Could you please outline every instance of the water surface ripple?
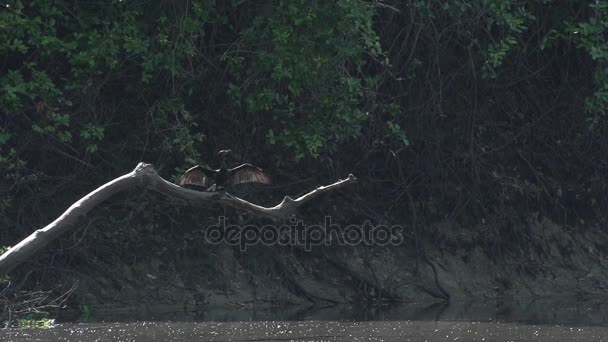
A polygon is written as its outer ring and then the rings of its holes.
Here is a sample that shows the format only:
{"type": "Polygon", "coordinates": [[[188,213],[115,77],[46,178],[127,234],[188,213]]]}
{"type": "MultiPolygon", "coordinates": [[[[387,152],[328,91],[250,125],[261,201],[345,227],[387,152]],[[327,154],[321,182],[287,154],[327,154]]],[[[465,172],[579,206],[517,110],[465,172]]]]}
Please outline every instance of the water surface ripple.
{"type": "Polygon", "coordinates": [[[23,330],[11,329],[0,332],[1,341],[114,341],[145,342],[168,341],[304,341],[310,342],[349,341],[479,341],[487,342],[500,341],[549,341],[553,342],[592,341],[608,341],[608,327],[574,327],[492,322],[438,321],[368,321],[364,322],[334,321],[259,321],[255,322],[143,322],[121,323],[63,323],[46,330],[27,329],[23,330]]]}

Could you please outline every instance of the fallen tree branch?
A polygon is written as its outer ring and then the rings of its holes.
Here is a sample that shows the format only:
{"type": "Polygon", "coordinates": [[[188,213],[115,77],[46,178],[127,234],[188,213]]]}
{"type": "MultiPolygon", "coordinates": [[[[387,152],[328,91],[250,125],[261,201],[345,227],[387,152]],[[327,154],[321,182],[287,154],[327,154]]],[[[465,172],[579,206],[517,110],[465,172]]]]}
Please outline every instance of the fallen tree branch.
{"type": "Polygon", "coordinates": [[[48,225],[36,231],[0,256],[0,277],[8,273],[33,255],[39,250],[64,233],[76,224],[79,219],[99,204],[118,192],[136,187],[141,187],[153,190],[157,192],[194,203],[208,203],[212,201],[250,212],[255,215],[267,217],[276,221],[284,219],[293,214],[298,207],[325,192],[338,189],[357,180],[352,174],[347,178],[326,186],[321,186],[300,197],[293,199],[286,195],[281,203],[273,207],[264,207],[247,201],[227,193],[203,192],[187,189],[174,184],[160,177],[152,164],[139,163],[133,171],[115,179],[99,187],[76,202],[71,206],[58,218],[48,225]]]}
{"type": "Polygon", "coordinates": [[[67,291],[63,290],[58,295],[59,287],[50,291],[42,291],[38,290],[32,291],[19,291],[19,287],[13,289],[10,283],[0,292],[0,322],[3,328],[8,328],[19,318],[27,314],[34,313],[48,313],[48,311],[61,308],[75,290],[78,284],[74,283],[67,291]]]}

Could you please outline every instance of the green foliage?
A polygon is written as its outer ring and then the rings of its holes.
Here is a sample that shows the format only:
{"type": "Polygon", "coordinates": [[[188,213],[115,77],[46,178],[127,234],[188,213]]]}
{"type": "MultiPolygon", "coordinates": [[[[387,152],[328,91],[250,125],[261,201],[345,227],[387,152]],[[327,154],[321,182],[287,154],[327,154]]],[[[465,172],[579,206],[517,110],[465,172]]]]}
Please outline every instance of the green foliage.
{"type": "Polygon", "coordinates": [[[46,313],[29,313],[17,319],[17,323],[19,328],[24,329],[33,329],[31,328],[40,329],[48,329],[53,327],[54,321],[53,319],[50,319],[46,313]]]}
{"type": "Polygon", "coordinates": [[[337,143],[357,138],[368,115],[361,108],[360,104],[364,96],[366,76],[361,72],[369,57],[383,59],[378,37],[372,27],[374,11],[369,3],[358,0],[347,0],[324,2],[299,1],[273,1],[268,3],[267,16],[253,16],[239,43],[225,53],[224,59],[236,82],[229,85],[228,93],[241,109],[254,114],[262,120],[271,120],[271,127],[267,129],[267,139],[272,144],[282,144],[295,152],[297,160],[309,155],[316,157],[322,152],[334,152],[337,143]]]}
{"type": "Polygon", "coordinates": [[[80,133],[80,137],[87,143],[86,150],[89,153],[93,153],[97,151],[97,144],[103,140],[104,134],[104,128],[100,126],[93,124],[89,123],[80,133]]]}
{"type": "Polygon", "coordinates": [[[404,146],[409,146],[410,144],[406,134],[403,130],[399,125],[394,123],[391,121],[387,121],[387,126],[388,132],[387,137],[394,140],[399,142],[404,146]]]}
{"type": "Polygon", "coordinates": [[[89,321],[93,319],[94,317],[94,313],[95,311],[93,307],[89,305],[81,305],[80,310],[81,308],[81,320],[85,321],[89,321]]]}
{"type": "Polygon", "coordinates": [[[594,74],[594,81],[597,88],[592,96],[587,99],[586,104],[590,115],[591,127],[597,127],[602,120],[606,120],[606,114],[608,110],[608,4],[604,1],[597,1],[588,5],[591,11],[590,19],[585,22],[579,22],[575,24],[570,24],[569,29],[569,33],[573,34],[579,47],[585,49],[596,63],[594,74]]]}
{"type": "MultiPolygon", "coordinates": [[[[466,37],[465,44],[469,45],[472,51],[476,51],[482,56],[481,65],[482,78],[493,79],[497,78],[500,67],[507,59],[510,52],[516,48],[527,31],[530,24],[535,18],[530,9],[525,3],[508,0],[486,0],[475,2],[457,0],[443,3],[440,8],[440,13],[448,17],[453,22],[460,23],[464,20],[474,20],[475,25],[464,26],[458,34],[466,37]]],[[[432,17],[437,14],[428,14],[432,17]]]]}

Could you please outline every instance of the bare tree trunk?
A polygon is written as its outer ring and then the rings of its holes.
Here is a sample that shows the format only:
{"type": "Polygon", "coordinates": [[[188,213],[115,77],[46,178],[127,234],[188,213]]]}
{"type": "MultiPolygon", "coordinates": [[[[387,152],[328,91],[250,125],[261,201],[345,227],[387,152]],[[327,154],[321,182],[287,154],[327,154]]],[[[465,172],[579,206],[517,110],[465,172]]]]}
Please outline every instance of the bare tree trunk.
{"type": "Polygon", "coordinates": [[[73,204],[58,218],[47,226],[39,229],[0,256],[0,277],[8,273],[55,239],[73,227],[78,221],[82,217],[99,204],[118,192],[135,187],[141,187],[153,190],[163,194],[182,199],[195,203],[206,203],[213,201],[253,213],[254,215],[267,217],[277,221],[288,217],[294,213],[296,208],[308,201],[327,191],[338,189],[357,180],[352,174],[347,178],[326,186],[319,187],[296,199],[285,196],[281,203],[273,207],[263,207],[226,193],[208,192],[203,192],[186,189],[167,181],[158,175],[152,164],[139,163],[134,170],[103,185],[93,191],[73,204]]]}

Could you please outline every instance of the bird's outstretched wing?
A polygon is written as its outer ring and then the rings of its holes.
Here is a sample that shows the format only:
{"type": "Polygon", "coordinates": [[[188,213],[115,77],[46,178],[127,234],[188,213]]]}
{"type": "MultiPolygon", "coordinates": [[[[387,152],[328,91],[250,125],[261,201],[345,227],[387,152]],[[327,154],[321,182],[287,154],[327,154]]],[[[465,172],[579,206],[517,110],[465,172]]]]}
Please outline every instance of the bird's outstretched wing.
{"type": "Polygon", "coordinates": [[[228,180],[228,185],[234,185],[244,183],[254,182],[266,184],[271,184],[271,180],[268,174],[261,169],[257,167],[246,163],[241,165],[234,168],[228,170],[230,176],[228,180]]]}
{"type": "Polygon", "coordinates": [[[213,181],[213,176],[216,171],[212,170],[200,165],[196,165],[186,171],[178,181],[178,185],[188,188],[201,191],[205,191],[212,185],[213,181]]]}

